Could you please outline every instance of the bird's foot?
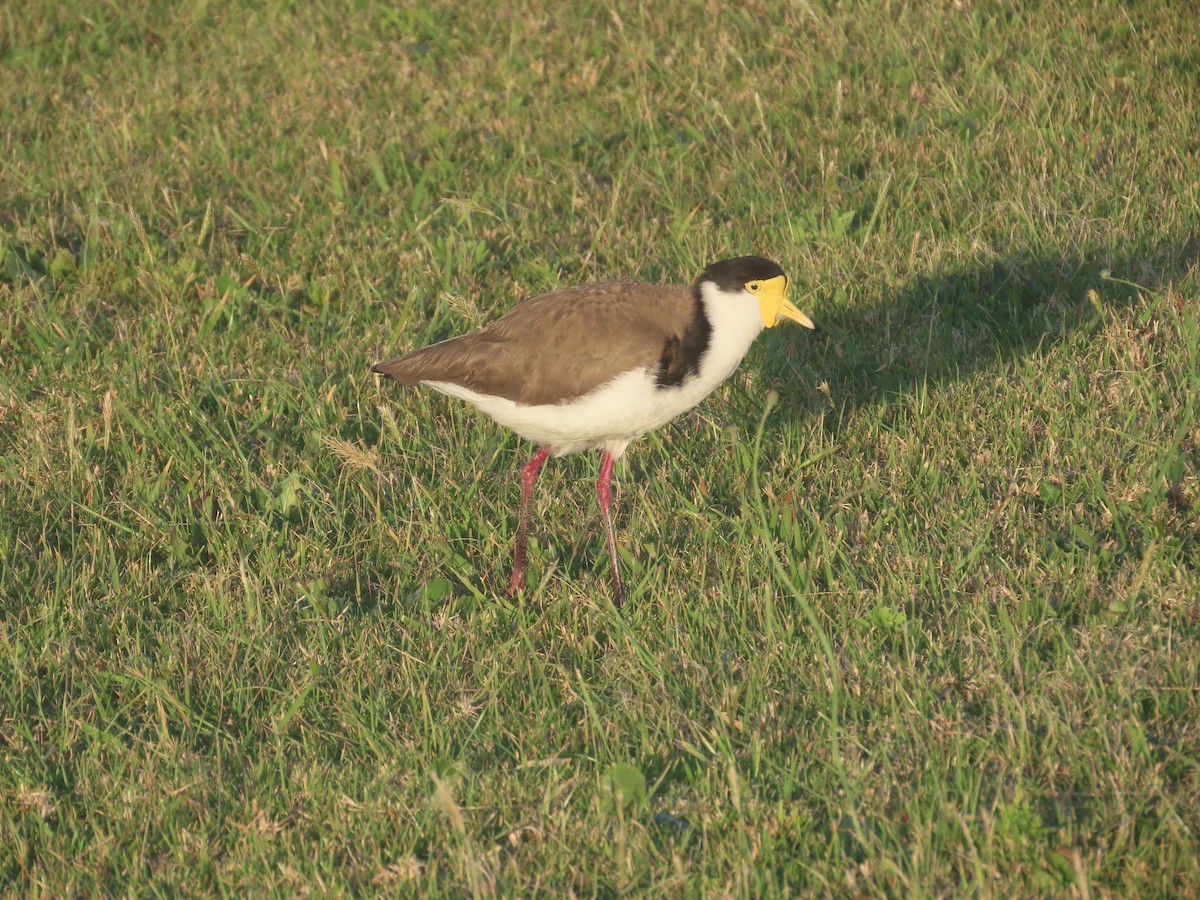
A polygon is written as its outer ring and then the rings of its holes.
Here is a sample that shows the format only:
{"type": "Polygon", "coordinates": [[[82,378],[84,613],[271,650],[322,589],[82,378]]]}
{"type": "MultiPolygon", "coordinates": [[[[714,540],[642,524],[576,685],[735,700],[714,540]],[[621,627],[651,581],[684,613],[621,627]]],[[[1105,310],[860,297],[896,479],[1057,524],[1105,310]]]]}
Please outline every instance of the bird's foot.
{"type": "Polygon", "coordinates": [[[511,598],[525,589],[526,581],[525,572],[514,568],[511,574],[509,586],[506,595],[507,598],[511,598]]]}
{"type": "Polygon", "coordinates": [[[613,594],[612,601],[615,608],[620,609],[624,604],[626,598],[626,594],[623,585],[619,579],[614,579],[612,590],[613,594]]]}

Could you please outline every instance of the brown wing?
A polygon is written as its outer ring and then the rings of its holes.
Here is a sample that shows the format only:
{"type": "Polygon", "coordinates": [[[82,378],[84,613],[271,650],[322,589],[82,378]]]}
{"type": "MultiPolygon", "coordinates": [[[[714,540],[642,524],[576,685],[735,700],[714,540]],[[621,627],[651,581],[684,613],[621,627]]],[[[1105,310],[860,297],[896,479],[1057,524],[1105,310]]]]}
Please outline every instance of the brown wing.
{"type": "Polygon", "coordinates": [[[671,368],[697,311],[697,301],[691,287],[637,283],[605,283],[570,288],[526,300],[486,328],[432,345],[375,366],[373,370],[406,384],[433,381],[453,382],[475,391],[531,405],[553,403],[580,396],[624,372],[638,367],[671,368]]]}

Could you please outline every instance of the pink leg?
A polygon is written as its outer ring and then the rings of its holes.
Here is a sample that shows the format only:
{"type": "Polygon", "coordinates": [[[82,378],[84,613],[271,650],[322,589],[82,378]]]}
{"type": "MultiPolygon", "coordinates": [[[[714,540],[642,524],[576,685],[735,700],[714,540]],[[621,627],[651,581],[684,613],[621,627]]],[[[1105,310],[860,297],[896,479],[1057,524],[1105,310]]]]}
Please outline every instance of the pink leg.
{"type": "Polygon", "coordinates": [[[617,608],[623,604],[625,596],[620,574],[615,535],[610,512],[612,496],[610,483],[615,459],[610,452],[605,451],[597,483],[597,492],[610,560],[613,584],[613,602],[617,608]]]}
{"type": "Polygon", "coordinates": [[[525,587],[526,579],[526,562],[527,524],[529,513],[531,491],[537,479],[542,465],[552,452],[549,448],[542,447],[522,469],[522,492],[518,530],[514,554],[514,564],[510,579],[508,597],[513,595],[525,587]]]}

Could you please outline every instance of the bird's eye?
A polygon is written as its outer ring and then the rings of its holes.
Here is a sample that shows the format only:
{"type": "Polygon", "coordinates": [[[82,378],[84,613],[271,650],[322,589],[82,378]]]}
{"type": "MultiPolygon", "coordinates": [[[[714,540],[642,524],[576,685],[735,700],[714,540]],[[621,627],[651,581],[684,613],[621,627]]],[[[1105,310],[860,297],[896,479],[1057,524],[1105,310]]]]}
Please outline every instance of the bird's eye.
{"type": "Polygon", "coordinates": [[[746,288],[749,292],[753,293],[757,293],[761,290],[761,286],[759,282],[756,281],[754,282],[747,283],[746,288]]]}

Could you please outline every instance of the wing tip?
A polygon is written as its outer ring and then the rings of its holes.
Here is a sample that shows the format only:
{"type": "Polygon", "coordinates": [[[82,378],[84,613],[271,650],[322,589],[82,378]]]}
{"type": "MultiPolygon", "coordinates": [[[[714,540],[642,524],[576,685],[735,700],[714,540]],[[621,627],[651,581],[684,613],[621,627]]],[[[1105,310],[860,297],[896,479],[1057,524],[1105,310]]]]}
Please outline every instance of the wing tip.
{"type": "Polygon", "coordinates": [[[371,366],[370,372],[398,381],[404,381],[399,377],[397,364],[403,358],[397,358],[378,362],[371,366]]]}

